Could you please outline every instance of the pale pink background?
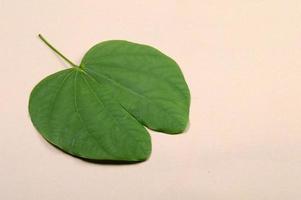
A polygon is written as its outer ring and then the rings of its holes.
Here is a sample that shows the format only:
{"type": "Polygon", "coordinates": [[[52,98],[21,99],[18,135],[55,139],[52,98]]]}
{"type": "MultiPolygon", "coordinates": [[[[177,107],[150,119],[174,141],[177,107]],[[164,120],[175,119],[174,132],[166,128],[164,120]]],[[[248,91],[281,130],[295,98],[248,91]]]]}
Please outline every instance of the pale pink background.
{"type": "Polygon", "coordinates": [[[301,200],[301,18],[301,2],[297,0],[163,0],[110,1],[20,0],[0,0],[0,53],[1,57],[0,90],[0,199],[7,200],[72,200],[102,199],[109,200],[252,200],[301,200]],[[190,120],[190,127],[186,134],[173,136],[152,132],[153,152],[149,161],[140,164],[127,166],[116,166],[91,164],[69,156],[51,146],[39,135],[30,122],[27,109],[29,93],[35,84],[46,76],[66,67],[37,37],[37,33],[43,33],[59,49],[77,63],[88,49],[97,42],[110,39],[123,39],[153,45],[172,57],[179,63],[190,87],[192,96],[190,120]]]}

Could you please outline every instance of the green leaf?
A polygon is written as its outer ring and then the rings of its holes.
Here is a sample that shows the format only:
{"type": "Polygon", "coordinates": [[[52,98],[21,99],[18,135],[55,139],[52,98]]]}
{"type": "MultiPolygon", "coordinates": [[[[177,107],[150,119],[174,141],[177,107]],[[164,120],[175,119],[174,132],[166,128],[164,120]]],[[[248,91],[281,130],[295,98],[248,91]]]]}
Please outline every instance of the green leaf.
{"type": "Polygon", "coordinates": [[[136,161],[146,160],[150,156],[151,150],[151,139],[143,125],[155,130],[171,134],[183,132],[188,121],[190,99],[189,90],[182,74],[176,62],[159,51],[149,46],[123,41],[108,41],[97,44],[88,51],[82,60],[81,65],[77,66],[59,52],[40,35],[39,36],[44,42],[64,59],[74,67],[60,71],[45,78],[34,88],[30,96],[29,109],[32,122],[39,132],[51,143],[68,153],[83,158],[95,160],[136,161]]]}
{"type": "Polygon", "coordinates": [[[140,122],[144,125],[154,130],[161,131],[167,133],[179,133],[184,131],[186,127],[188,119],[190,99],[189,90],[179,67],[176,62],[156,49],[149,46],[134,43],[125,41],[107,41],[96,45],[89,50],[84,57],[81,63],[82,68],[97,80],[106,84],[110,85],[115,96],[125,109],[129,112],[140,122]]]}

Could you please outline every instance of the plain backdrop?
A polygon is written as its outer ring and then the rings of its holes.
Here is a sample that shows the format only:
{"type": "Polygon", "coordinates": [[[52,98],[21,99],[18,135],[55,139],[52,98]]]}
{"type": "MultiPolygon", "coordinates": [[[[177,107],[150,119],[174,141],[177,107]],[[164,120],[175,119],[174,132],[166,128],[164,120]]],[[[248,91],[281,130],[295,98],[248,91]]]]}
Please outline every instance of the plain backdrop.
{"type": "Polygon", "coordinates": [[[301,2],[297,0],[175,0],[98,1],[84,0],[80,1],[52,0],[0,0],[0,92],[0,199],[7,200],[88,200],[96,199],[113,200],[282,200],[301,200],[301,195],[301,41],[301,2]],[[123,39],[154,46],[175,59],[181,67],[191,91],[190,126],[186,133],[172,136],[150,131],[152,137],[153,149],[152,156],[148,161],[134,165],[106,165],[89,163],[62,153],[46,142],[33,127],[28,114],[28,101],[31,90],[44,77],[68,66],[48,49],[36,36],[41,33],[60,50],[74,62],[79,63],[83,55],[91,46],[100,41],[112,39],[123,39]]]}

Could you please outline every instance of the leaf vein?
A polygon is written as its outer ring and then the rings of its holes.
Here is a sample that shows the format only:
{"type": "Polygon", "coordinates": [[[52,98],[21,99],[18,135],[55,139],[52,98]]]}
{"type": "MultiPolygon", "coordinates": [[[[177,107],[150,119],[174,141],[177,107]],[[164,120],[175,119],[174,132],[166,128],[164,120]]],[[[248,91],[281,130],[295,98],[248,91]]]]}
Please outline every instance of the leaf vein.
{"type": "MultiPolygon", "coordinates": [[[[97,76],[101,76],[105,79],[108,80],[114,84],[122,88],[123,88],[139,97],[144,99],[149,102],[149,103],[154,104],[157,106],[159,105],[154,101],[152,101],[145,96],[141,94],[140,94],[133,90],[121,84],[115,80],[112,79],[104,75],[97,73],[94,71],[90,69],[88,70],[93,73],[97,76]]],[[[168,115],[169,112],[170,114],[170,110],[163,107],[159,106],[164,112],[162,112],[166,115],[168,115]]],[[[97,79],[92,78],[95,80],[97,79]]]]}
{"type": "Polygon", "coordinates": [[[83,126],[86,130],[89,135],[90,133],[90,135],[99,146],[100,147],[101,147],[103,151],[109,155],[111,154],[106,150],[106,149],[102,147],[102,144],[98,141],[96,136],[91,132],[90,132],[89,128],[85,125],[84,119],[82,117],[80,112],[78,108],[77,99],[77,80],[78,72],[77,70],[74,80],[74,101],[75,111],[77,114],[77,115],[83,126]]]}

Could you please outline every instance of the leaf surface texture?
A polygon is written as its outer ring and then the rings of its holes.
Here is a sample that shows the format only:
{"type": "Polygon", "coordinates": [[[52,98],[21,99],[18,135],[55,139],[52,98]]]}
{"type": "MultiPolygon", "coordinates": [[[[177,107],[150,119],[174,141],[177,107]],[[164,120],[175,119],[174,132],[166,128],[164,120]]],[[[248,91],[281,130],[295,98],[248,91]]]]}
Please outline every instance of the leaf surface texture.
{"type": "Polygon", "coordinates": [[[82,59],[80,66],[60,71],[45,78],[34,88],[30,96],[29,111],[33,123],[40,133],[51,143],[68,153],[83,158],[97,160],[135,161],[145,160],[151,155],[151,138],[144,126],[148,128],[170,134],[183,132],[187,125],[189,112],[190,100],[189,90],[182,73],[176,62],[153,47],[120,40],[113,40],[100,43],[91,48],[82,59]]]}

